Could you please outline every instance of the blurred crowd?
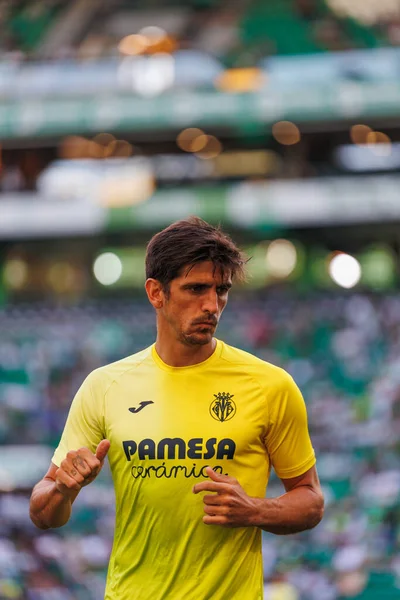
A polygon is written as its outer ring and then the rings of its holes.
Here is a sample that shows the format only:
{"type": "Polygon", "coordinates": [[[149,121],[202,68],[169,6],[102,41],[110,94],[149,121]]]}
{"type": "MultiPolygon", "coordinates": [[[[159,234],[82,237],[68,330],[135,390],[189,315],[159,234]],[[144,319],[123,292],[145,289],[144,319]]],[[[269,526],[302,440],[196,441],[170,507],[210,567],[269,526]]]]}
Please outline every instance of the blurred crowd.
{"type": "MultiPolygon", "coordinates": [[[[326,516],[316,529],[296,536],[281,537],[264,534],[265,599],[296,600],[391,599],[400,598],[400,470],[399,463],[400,401],[400,298],[394,295],[368,295],[360,293],[298,294],[270,290],[267,295],[233,295],[218,330],[218,337],[289,370],[303,392],[308,408],[311,434],[318,457],[318,469],[326,498],[326,516]]],[[[97,600],[101,597],[112,540],[114,509],[111,475],[105,470],[98,481],[84,489],[74,507],[73,519],[63,530],[39,531],[33,527],[28,518],[28,501],[35,465],[35,448],[48,448],[48,457],[59,438],[70,402],[84,377],[96,367],[118,359],[154,342],[155,332],[154,316],[145,299],[101,300],[70,307],[52,307],[45,305],[11,306],[0,311],[0,533],[0,598],[18,600],[97,600]],[[26,464],[18,463],[16,450],[26,447],[26,464]]],[[[280,481],[273,477],[268,488],[269,497],[283,493],[280,481]]]]}
{"type": "Polygon", "coordinates": [[[125,35],[136,33],[143,27],[161,27],[173,41],[167,49],[194,49],[209,53],[225,62],[229,66],[254,66],[260,58],[271,55],[344,50],[392,45],[397,46],[400,42],[400,19],[391,9],[386,12],[370,9],[370,23],[365,23],[365,12],[361,2],[357,11],[355,2],[351,16],[359,14],[360,20],[346,18],[345,12],[334,11],[335,3],[322,0],[271,0],[267,3],[257,0],[237,0],[234,4],[213,0],[202,0],[161,2],[157,0],[146,3],[146,7],[134,0],[114,0],[110,2],[77,2],[57,0],[0,0],[0,26],[3,33],[0,40],[0,54],[5,60],[22,61],[29,59],[78,60],[117,56],[119,43],[125,35]],[[51,43],[53,29],[58,27],[59,42],[51,43]]]}

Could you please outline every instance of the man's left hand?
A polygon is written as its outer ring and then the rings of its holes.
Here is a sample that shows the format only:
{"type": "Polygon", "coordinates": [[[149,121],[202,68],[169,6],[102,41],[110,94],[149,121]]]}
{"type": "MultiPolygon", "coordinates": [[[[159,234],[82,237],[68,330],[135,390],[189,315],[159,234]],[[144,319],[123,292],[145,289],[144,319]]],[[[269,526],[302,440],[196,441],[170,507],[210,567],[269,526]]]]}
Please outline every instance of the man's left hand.
{"type": "Polygon", "coordinates": [[[203,497],[205,517],[203,515],[203,522],[208,525],[218,525],[228,527],[239,527],[254,526],[258,503],[260,499],[249,497],[236,479],[226,475],[216,473],[211,467],[207,467],[206,471],[210,479],[194,485],[192,492],[196,494],[203,491],[214,492],[212,495],[206,495],[203,497]]]}

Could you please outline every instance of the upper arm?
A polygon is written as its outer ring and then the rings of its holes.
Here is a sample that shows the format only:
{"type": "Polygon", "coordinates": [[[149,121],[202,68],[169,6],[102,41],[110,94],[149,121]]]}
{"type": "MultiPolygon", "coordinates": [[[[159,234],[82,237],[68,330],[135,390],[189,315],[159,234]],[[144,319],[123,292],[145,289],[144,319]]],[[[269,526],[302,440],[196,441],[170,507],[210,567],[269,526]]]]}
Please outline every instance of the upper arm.
{"type": "Polygon", "coordinates": [[[308,424],[306,407],[302,394],[292,378],[288,373],[284,372],[277,386],[270,391],[268,420],[265,444],[272,465],[280,480],[295,480],[310,470],[315,464],[315,454],[311,442],[308,430],[308,424]]]}
{"type": "Polygon", "coordinates": [[[290,478],[282,478],[281,480],[287,492],[300,487],[307,487],[311,489],[315,492],[322,497],[322,492],[317,471],[316,466],[314,465],[304,473],[296,477],[290,478]]]}

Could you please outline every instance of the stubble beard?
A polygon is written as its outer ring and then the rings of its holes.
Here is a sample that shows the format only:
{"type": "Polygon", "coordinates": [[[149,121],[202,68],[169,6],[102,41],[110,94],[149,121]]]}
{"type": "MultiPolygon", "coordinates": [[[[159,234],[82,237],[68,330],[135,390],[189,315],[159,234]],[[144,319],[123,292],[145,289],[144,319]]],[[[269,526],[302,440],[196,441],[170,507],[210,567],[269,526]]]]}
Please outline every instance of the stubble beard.
{"type": "Polygon", "coordinates": [[[212,340],[215,332],[215,328],[211,329],[213,330],[209,330],[205,333],[201,335],[196,333],[186,333],[182,331],[180,337],[180,341],[184,344],[191,347],[196,346],[200,346],[209,344],[212,340]]]}

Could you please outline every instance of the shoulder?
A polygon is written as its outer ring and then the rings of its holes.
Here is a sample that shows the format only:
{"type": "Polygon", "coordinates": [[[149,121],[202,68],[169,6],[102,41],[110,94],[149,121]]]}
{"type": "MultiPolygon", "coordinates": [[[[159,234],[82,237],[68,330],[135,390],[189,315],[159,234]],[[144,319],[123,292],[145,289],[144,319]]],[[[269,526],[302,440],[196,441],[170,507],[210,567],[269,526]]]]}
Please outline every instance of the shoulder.
{"type": "Polygon", "coordinates": [[[101,389],[105,393],[112,383],[131,371],[139,367],[151,359],[151,346],[139,352],[114,362],[107,364],[92,371],[88,376],[85,381],[86,384],[97,390],[101,389]]]}
{"type": "Polygon", "coordinates": [[[221,360],[230,363],[236,369],[243,370],[252,375],[261,383],[269,387],[276,387],[281,389],[293,384],[293,380],[289,373],[282,368],[261,359],[248,352],[229,345],[224,342],[220,342],[222,346],[221,355],[221,360]]]}

